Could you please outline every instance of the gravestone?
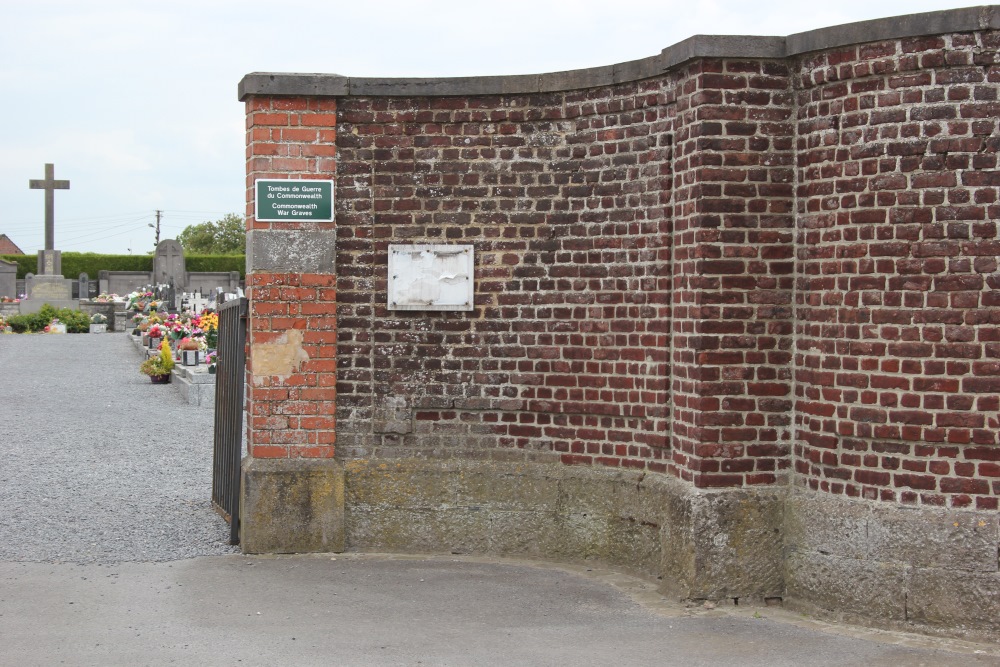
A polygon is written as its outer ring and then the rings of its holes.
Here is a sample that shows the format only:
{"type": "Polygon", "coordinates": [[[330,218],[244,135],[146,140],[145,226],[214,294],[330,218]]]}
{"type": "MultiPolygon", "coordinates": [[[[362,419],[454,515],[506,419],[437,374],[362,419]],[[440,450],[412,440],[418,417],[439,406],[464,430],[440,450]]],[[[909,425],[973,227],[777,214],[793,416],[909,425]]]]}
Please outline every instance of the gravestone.
{"type": "Polygon", "coordinates": [[[198,313],[208,306],[209,300],[200,293],[195,292],[193,293],[183,293],[181,299],[181,310],[198,313]]]}
{"type": "Polygon", "coordinates": [[[17,264],[15,263],[0,259],[0,297],[17,298],[16,283],[17,264]]]}
{"type": "Polygon", "coordinates": [[[164,285],[170,284],[185,287],[187,283],[185,262],[182,247],[178,241],[171,239],[167,239],[160,242],[157,247],[154,262],[153,283],[164,285]]]}
{"type": "Polygon", "coordinates": [[[177,312],[178,308],[177,290],[172,279],[164,291],[164,301],[167,305],[168,312],[177,312]]]}
{"type": "Polygon", "coordinates": [[[90,281],[87,273],[82,273],[79,275],[78,284],[79,286],[78,295],[81,300],[90,298],[90,281]]]}
{"type": "Polygon", "coordinates": [[[26,278],[25,284],[26,294],[26,300],[22,302],[22,312],[36,312],[46,302],[57,308],[69,307],[76,308],[78,304],[76,300],[72,300],[72,281],[64,278],[60,275],[34,275],[26,278]],[[36,302],[37,307],[33,306],[31,302],[36,302]]]}

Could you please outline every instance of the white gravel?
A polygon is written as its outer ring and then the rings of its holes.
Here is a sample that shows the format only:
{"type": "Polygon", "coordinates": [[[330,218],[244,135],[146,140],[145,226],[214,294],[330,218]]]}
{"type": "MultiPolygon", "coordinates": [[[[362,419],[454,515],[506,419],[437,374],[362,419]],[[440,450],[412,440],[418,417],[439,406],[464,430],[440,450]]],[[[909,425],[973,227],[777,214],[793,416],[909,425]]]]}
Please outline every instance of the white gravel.
{"type": "Polygon", "coordinates": [[[229,527],[211,507],[213,411],[184,403],[173,385],[154,385],[138,371],[141,358],[124,333],[105,334],[35,335],[0,335],[0,561],[89,563],[156,562],[239,551],[228,544],[229,527]]]}

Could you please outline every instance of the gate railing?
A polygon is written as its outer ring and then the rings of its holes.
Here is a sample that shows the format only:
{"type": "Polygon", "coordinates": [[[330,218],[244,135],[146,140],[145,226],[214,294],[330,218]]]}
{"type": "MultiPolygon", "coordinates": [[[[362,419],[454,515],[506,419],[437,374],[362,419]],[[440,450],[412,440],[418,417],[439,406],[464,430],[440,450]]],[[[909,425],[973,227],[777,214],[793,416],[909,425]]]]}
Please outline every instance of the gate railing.
{"type": "Polygon", "coordinates": [[[244,431],[245,348],[247,332],[247,298],[237,298],[226,302],[219,308],[218,355],[216,379],[212,502],[214,506],[230,524],[230,544],[239,544],[240,513],[239,509],[241,466],[244,431]]]}

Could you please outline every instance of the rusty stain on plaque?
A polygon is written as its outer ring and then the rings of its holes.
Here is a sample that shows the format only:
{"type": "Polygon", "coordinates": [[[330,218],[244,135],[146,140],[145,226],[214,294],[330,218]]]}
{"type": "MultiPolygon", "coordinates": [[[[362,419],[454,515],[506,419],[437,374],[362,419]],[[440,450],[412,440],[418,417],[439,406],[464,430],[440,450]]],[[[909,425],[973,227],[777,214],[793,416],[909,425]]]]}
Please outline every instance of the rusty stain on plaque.
{"type": "Polygon", "coordinates": [[[388,274],[388,309],[395,310],[464,311],[474,310],[474,249],[472,245],[408,245],[390,244],[389,249],[388,274]]]}

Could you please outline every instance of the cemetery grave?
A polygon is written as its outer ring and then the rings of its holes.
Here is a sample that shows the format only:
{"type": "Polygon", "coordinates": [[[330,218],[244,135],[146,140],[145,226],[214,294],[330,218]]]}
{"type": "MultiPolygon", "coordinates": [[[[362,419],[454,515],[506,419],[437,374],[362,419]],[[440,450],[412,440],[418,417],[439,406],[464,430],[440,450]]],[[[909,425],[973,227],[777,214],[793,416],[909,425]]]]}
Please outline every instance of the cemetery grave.
{"type": "Polygon", "coordinates": [[[217,305],[238,294],[228,294],[219,288],[207,299],[199,293],[170,294],[170,288],[155,288],[149,287],[129,294],[125,301],[125,309],[123,318],[129,338],[145,360],[141,372],[150,376],[152,382],[174,384],[177,390],[189,404],[211,409],[215,407],[215,376],[217,357],[219,318],[215,309],[217,305]],[[167,303],[183,304],[180,312],[171,312],[167,303]],[[168,357],[172,363],[166,363],[168,357]]]}

